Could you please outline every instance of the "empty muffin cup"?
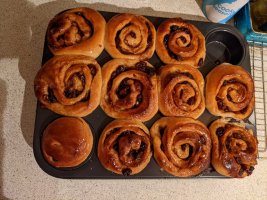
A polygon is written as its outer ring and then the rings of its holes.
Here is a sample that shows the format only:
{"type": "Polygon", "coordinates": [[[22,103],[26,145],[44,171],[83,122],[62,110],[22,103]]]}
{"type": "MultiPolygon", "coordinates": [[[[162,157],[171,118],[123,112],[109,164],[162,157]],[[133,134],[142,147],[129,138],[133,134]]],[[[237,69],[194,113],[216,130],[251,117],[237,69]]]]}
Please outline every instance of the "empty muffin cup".
{"type": "Polygon", "coordinates": [[[230,63],[234,65],[238,65],[243,60],[245,53],[245,46],[244,41],[240,40],[240,39],[232,30],[224,29],[225,30],[219,29],[215,29],[208,33],[206,37],[206,61],[205,66],[209,68],[213,67],[225,62],[230,63]]]}

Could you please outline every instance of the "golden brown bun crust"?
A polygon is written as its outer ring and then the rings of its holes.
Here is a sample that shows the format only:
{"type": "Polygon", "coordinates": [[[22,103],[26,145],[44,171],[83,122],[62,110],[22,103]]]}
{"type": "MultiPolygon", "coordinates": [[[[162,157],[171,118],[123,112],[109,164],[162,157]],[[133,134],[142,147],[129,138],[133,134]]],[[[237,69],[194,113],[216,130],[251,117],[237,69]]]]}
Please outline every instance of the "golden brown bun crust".
{"type": "Polygon", "coordinates": [[[159,94],[159,109],[163,115],[168,116],[179,116],[190,117],[196,119],[203,113],[205,109],[204,90],[204,79],[201,73],[195,68],[189,65],[183,64],[177,65],[173,65],[169,64],[161,68],[158,82],[159,94]]]}
{"type": "Polygon", "coordinates": [[[211,143],[209,131],[204,124],[199,121],[195,120],[191,118],[181,117],[163,117],[154,123],[150,131],[151,136],[152,136],[154,152],[154,157],[161,168],[162,168],[167,172],[175,176],[182,177],[194,176],[199,174],[209,166],[210,160],[211,143]]]}
{"type": "Polygon", "coordinates": [[[35,78],[34,84],[35,94],[38,99],[44,107],[46,107],[55,112],[62,115],[83,117],[89,114],[99,106],[100,99],[102,78],[101,77],[101,68],[95,60],[89,57],[80,55],[63,55],[61,56],[55,56],[44,64],[44,65],[39,71],[35,78]]]}
{"type": "Polygon", "coordinates": [[[44,157],[48,163],[55,167],[74,167],[80,165],[89,155],[92,149],[93,142],[93,138],[92,133],[87,123],[81,118],[66,117],[62,117],[54,121],[48,125],[43,134],[42,141],[42,150],[44,157]]]}
{"type": "Polygon", "coordinates": [[[224,63],[214,68],[207,76],[206,79],[206,92],[205,90],[206,98],[206,106],[210,113],[214,115],[226,117],[231,117],[239,119],[244,119],[250,116],[250,115],[253,110],[255,101],[254,92],[254,83],[252,78],[250,74],[246,70],[239,66],[233,65],[226,63],[224,63]]]}
{"type": "Polygon", "coordinates": [[[161,23],[157,31],[156,47],[156,51],[158,55],[163,62],[167,64],[189,64],[195,67],[199,67],[203,65],[206,53],[205,38],[201,32],[193,25],[185,21],[180,18],[171,18],[173,19],[168,19],[161,23]]]}
{"type": "Polygon", "coordinates": [[[125,13],[119,14],[113,17],[108,21],[106,29],[105,40],[105,48],[108,52],[113,58],[123,58],[130,59],[147,60],[152,57],[153,53],[154,53],[155,47],[156,31],[153,24],[149,20],[142,16],[125,13]]]}
{"type": "Polygon", "coordinates": [[[146,167],[149,162],[152,155],[150,141],[149,130],[140,122],[132,120],[114,120],[106,126],[101,135],[99,140],[98,147],[98,157],[103,166],[108,170],[121,175],[127,176],[136,174],[142,171],[146,167]]]}
{"type": "Polygon", "coordinates": [[[154,67],[146,61],[142,61],[125,59],[113,59],[105,64],[102,69],[103,84],[102,89],[101,100],[100,105],[107,115],[114,118],[134,119],[142,121],[146,121],[150,119],[157,113],[158,109],[158,101],[157,82],[157,78],[154,67]]]}
{"type": "Polygon", "coordinates": [[[253,134],[252,130],[245,128],[245,124],[238,122],[232,123],[225,119],[220,119],[213,122],[209,128],[211,134],[212,144],[212,164],[216,171],[221,174],[225,176],[229,176],[237,178],[242,178],[251,175],[257,162],[258,147],[257,146],[257,140],[253,134]]]}
{"type": "Polygon", "coordinates": [[[48,46],[51,52],[55,55],[67,55],[71,54],[80,55],[84,55],[96,58],[100,55],[104,48],[104,42],[105,28],[106,24],[105,20],[100,13],[92,9],[88,8],[74,8],[58,14],[51,20],[48,26],[47,32],[47,36],[48,46]]]}

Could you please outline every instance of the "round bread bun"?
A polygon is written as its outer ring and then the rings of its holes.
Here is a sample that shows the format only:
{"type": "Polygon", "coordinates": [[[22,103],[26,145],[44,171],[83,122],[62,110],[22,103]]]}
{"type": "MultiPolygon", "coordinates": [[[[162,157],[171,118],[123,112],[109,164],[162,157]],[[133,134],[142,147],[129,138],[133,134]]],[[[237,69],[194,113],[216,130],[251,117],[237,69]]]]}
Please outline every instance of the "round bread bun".
{"type": "Polygon", "coordinates": [[[49,124],[43,133],[41,145],[44,158],[51,165],[55,167],[74,167],[78,166],[86,160],[90,153],[92,149],[93,143],[93,136],[91,130],[85,120],[81,118],[69,117],[61,117],[49,124]]]}

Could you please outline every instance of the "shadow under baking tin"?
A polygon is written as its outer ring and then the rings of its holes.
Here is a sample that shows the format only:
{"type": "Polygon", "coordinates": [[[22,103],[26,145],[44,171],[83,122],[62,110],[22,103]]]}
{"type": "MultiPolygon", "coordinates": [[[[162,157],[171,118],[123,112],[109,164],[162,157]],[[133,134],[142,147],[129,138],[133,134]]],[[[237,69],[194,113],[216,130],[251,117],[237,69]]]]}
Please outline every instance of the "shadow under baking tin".
{"type": "MultiPolygon", "coordinates": [[[[39,103],[37,105],[33,147],[35,159],[41,168],[47,173],[52,176],[62,178],[82,178],[86,179],[95,178],[128,179],[135,178],[177,178],[162,170],[157,164],[152,155],[152,157],[150,162],[143,171],[135,175],[127,176],[118,175],[107,170],[103,167],[97,157],[97,148],[99,137],[105,126],[114,119],[107,116],[99,106],[93,113],[92,113],[84,118],[91,128],[94,138],[93,146],[91,154],[85,162],[78,166],[73,168],[55,168],[48,164],[44,158],[41,149],[41,139],[43,131],[48,125],[51,122],[59,117],[59,115],[47,109],[41,107],[39,103]]],[[[242,35],[232,26],[207,22],[188,21],[193,24],[202,32],[206,39],[206,58],[203,66],[199,69],[204,76],[217,65],[224,62],[228,62],[242,66],[245,69],[250,73],[250,64],[248,46],[242,35]]],[[[208,125],[219,117],[211,115],[206,109],[203,114],[197,119],[208,125]]],[[[196,177],[224,177],[219,174],[211,167],[209,168],[196,177]]],[[[112,59],[105,50],[103,51],[100,56],[96,59],[101,66],[108,61],[112,59]]],[[[42,64],[43,64],[53,56],[49,50],[46,42],[45,41],[42,64]]],[[[158,56],[154,53],[153,57],[148,61],[157,68],[158,68],[164,65],[160,60],[158,56]]],[[[156,29],[162,21],[163,21],[167,18],[153,17],[147,17],[154,25],[156,29]]],[[[154,122],[163,116],[159,111],[153,118],[145,123],[145,124],[149,129],[154,122]]],[[[100,12],[107,21],[113,16],[117,13],[104,12],[100,12]]],[[[249,119],[249,121],[255,126],[255,116],[253,112],[249,119]]]]}

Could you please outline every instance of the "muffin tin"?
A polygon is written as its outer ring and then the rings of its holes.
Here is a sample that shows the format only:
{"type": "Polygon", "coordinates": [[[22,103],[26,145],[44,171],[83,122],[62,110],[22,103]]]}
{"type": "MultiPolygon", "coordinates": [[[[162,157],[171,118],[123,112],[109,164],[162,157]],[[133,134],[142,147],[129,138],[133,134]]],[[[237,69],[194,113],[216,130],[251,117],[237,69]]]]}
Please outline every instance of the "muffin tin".
{"type": "MultiPolygon", "coordinates": [[[[80,165],[74,168],[56,168],[48,164],[42,155],[41,146],[42,135],[44,130],[48,125],[50,123],[61,116],[45,108],[42,108],[38,101],[36,111],[35,128],[33,142],[33,149],[35,158],[42,170],[52,176],[60,178],[77,178],[81,179],[100,178],[123,179],[142,178],[177,178],[160,169],[160,168],[152,156],[150,163],[144,170],[138,174],[127,177],[115,174],[105,169],[100,163],[97,157],[97,147],[99,136],[106,125],[113,120],[105,114],[103,110],[99,107],[91,114],[85,117],[84,118],[91,127],[94,139],[94,142],[92,151],[88,158],[80,165]]],[[[188,22],[193,24],[202,32],[206,39],[206,58],[203,67],[199,69],[204,77],[217,65],[221,63],[226,62],[244,67],[249,73],[251,70],[249,56],[248,45],[242,35],[233,27],[228,25],[211,23],[210,22],[188,21],[188,22]]],[[[213,121],[219,117],[211,115],[206,109],[205,111],[198,119],[208,126],[213,121]]],[[[219,174],[210,166],[209,168],[196,177],[224,177],[219,174]]],[[[49,49],[45,40],[42,63],[43,64],[53,56],[49,49]]],[[[112,59],[105,50],[97,59],[100,66],[112,59]]],[[[158,56],[154,53],[153,57],[148,61],[157,68],[158,68],[164,65],[160,60],[158,56]]],[[[166,18],[152,17],[146,16],[154,25],[156,29],[166,18]]],[[[251,116],[246,121],[248,127],[254,129],[255,135],[255,115],[253,111],[251,116]]],[[[145,124],[149,129],[154,122],[162,116],[162,114],[158,112],[153,118],[145,123],[145,124]]],[[[104,12],[100,12],[107,21],[118,13],[104,12]]]]}

